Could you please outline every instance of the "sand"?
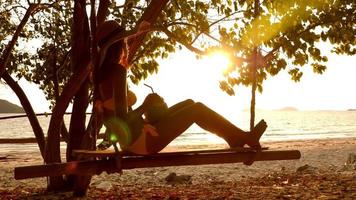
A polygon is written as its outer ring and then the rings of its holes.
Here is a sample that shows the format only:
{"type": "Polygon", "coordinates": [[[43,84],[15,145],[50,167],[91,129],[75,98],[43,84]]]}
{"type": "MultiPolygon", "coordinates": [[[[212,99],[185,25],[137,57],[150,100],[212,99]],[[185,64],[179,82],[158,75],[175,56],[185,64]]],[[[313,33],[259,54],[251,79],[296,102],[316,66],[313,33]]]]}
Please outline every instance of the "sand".
{"type": "MultiPolygon", "coordinates": [[[[132,199],[145,199],[149,198],[162,199],[172,198],[181,199],[195,198],[200,199],[217,199],[222,198],[239,199],[260,197],[273,199],[278,198],[318,198],[331,199],[335,198],[356,199],[356,163],[349,165],[345,165],[350,154],[356,155],[356,138],[345,138],[341,139],[303,140],[298,141],[266,142],[262,144],[274,150],[298,149],[302,154],[301,160],[283,161],[267,161],[255,162],[251,167],[239,163],[231,164],[173,167],[164,167],[144,169],[127,170],[122,174],[108,174],[104,173],[93,177],[87,198],[91,199],[111,197],[115,199],[125,198],[132,199]],[[167,182],[167,176],[173,173],[184,178],[177,181],[167,182]],[[327,189],[320,190],[320,185],[327,189]],[[314,188],[308,184],[318,185],[314,188]],[[341,186],[337,190],[331,188],[341,186]],[[283,194],[287,189],[289,194],[283,194]],[[284,190],[277,190],[281,186],[284,190]],[[303,196],[304,193],[312,196],[303,196]],[[231,191],[226,193],[221,191],[231,191]]],[[[62,198],[68,198],[71,194],[51,194],[51,196],[44,192],[46,185],[46,178],[29,179],[19,181],[13,179],[13,170],[15,166],[21,166],[41,164],[42,160],[38,152],[10,152],[0,156],[0,194],[9,199],[24,198],[50,199],[55,197],[62,198]]],[[[200,146],[171,147],[167,150],[177,149],[225,148],[225,145],[204,145],[200,146]]]]}

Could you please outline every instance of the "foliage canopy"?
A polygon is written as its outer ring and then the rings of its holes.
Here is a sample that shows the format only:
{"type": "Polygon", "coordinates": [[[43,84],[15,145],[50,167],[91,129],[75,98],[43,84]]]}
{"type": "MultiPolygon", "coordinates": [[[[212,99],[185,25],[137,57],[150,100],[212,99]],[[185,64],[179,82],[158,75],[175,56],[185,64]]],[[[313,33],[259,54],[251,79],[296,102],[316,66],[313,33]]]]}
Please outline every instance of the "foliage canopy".
{"type": "MultiPolygon", "coordinates": [[[[251,85],[251,66],[257,63],[258,67],[257,79],[258,83],[258,90],[262,91],[262,82],[267,78],[268,74],[274,76],[282,70],[288,70],[292,80],[299,81],[302,75],[301,67],[309,63],[315,73],[322,73],[326,68],[325,63],[328,59],[318,44],[323,41],[333,44],[333,52],[340,54],[355,55],[355,33],[355,2],[351,0],[317,0],[313,1],[299,0],[261,0],[259,5],[260,15],[254,16],[254,1],[248,0],[230,0],[196,1],[176,0],[170,2],[165,8],[156,23],[151,26],[151,34],[147,35],[134,58],[131,65],[130,78],[135,83],[158,70],[158,58],[167,58],[172,53],[184,46],[198,55],[202,55],[214,50],[221,49],[230,52],[233,63],[226,75],[226,79],[220,83],[221,88],[230,94],[234,94],[234,85],[251,85]],[[253,57],[253,48],[258,46],[259,52],[258,58],[253,57]]],[[[46,99],[54,101],[73,72],[70,68],[70,50],[71,28],[73,9],[73,1],[57,1],[34,14],[22,33],[15,49],[12,53],[10,71],[19,78],[23,77],[39,85],[46,95],[46,99]],[[26,48],[32,44],[37,44],[38,48],[26,48]],[[57,83],[58,89],[54,89],[57,83]]],[[[147,1],[132,0],[128,1],[111,1],[109,19],[115,19],[128,30],[133,28],[147,6],[147,1]]],[[[4,48],[14,31],[24,11],[23,0],[2,1],[0,7],[0,20],[1,24],[0,47],[4,48]]]]}

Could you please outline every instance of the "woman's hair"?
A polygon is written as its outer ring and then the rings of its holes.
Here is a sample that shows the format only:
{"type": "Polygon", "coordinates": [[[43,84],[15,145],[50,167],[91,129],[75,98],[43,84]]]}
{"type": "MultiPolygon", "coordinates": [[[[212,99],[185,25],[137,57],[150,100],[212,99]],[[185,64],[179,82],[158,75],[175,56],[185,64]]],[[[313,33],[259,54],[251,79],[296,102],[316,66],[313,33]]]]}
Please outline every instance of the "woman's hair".
{"type": "Polygon", "coordinates": [[[127,103],[129,107],[134,105],[136,103],[137,99],[136,95],[131,91],[129,90],[127,90],[127,103]]]}
{"type": "MultiPolygon", "coordinates": [[[[119,65],[121,58],[125,52],[124,40],[120,40],[109,46],[101,56],[106,56],[102,58],[99,59],[102,60],[99,64],[100,65],[97,72],[96,73],[96,80],[100,82],[108,78],[113,75],[112,71],[113,65],[119,65]]],[[[124,29],[118,22],[114,20],[109,20],[102,23],[102,24],[98,26],[96,34],[98,43],[98,46],[101,47],[111,38],[117,34],[125,30],[124,29]]]]}

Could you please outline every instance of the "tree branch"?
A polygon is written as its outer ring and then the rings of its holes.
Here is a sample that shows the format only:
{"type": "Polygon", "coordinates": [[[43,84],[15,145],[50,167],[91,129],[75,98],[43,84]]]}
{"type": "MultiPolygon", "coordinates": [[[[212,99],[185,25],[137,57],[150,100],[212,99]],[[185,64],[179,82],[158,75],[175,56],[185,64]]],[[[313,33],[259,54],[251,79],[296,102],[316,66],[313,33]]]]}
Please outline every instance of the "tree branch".
{"type": "Polygon", "coordinates": [[[98,26],[104,22],[109,12],[108,7],[109,9],[110,1],[111,0],[100,0],[99,7],[98,6],[97,20],[97,24],[98,26]]]}
{"type": "MultiPolygon", "coordinates": [[[[314,23],[316,24],[309,25],[307,28],[300,32],[295,34],[296,36],[293,38],[299,38],[299,36],[306,32],[311,30],[317,27],[318,26],[323,25],[323,23],[314,23]]],[[[284,45],[280,44],[278,46],[273,49],[263,57],[265,58],[263,59],[267,60],[273,56],[273,54],[283,46],[284,45]]],[[[285,36],[284,33],[281,37],[285,36]]],[[[329,22],[329,23],[333,23],[334,22],[329,22]]],[[[324,23],[327,24],[328,24],[328,23],[324,23]]]]}
{"type": "MultiPolygon", "coordinates": [[[[208,53],[208,52],[195,47],[190,44],[187,43],[182,41],[171,32],[167,29],[163,28],[156,29],[164,33],[170,38],[181,44],[187,48],[189,50],[197,54],[202,55],[207,55],[208,53]]],[[[233,55],[233,59],[232,57],[234,63],[239,62],[239,63],[244,61],[248,61],[248,59],[242,57],[234,56],[233,55]]],[[[232,49],[232,47],[228,45],[224,44],[218,40],[216,39],[223,47],[230,49],[232,49]]]]}
{"type": "Polygon", "coordinates": [[[51,6],[56,3],[58,2],[56,1],[52,3],[39,3],[41,2],[35,3],[31,3],[28,1],[29,2],[29,6],[27,9],[25,14],[21,20],[20,23],[16,29],[16,30],[11,40],[6,47],[3,54],[0,59],[0,77],[2,77],[2,75],[6,70],[7,65],[8,65],[11,53],[18,39],[21,32],[29,19],[30,16],[35,13],[41,9],[51,6]]]}
{"type": "MultiPolygon", "coordinates": [[[[155,0],[150,3],[141,17],[138,21],[136,25],[136,29],[138,29],[141,24],[141,22],[145,21],[151,24],[151,25],[155,23],[158,17],[161,13],[161,12],[164,8],[168,2],[170,0],[155,0]]],[[[128,45],[129,47],[129,52],[130,50],[128,57],[128,63],[131,63],[132,58],[133,60],[134,55],[139,47],[142,43],[147,32],[146,32],[142,34],[129,41],[128,45]]]]}
{"type": "Polygon", "coordinates": [[[192,45],[182,41],[171,32],[167,29],[162,28],[158,30],[162,31],[164,33],[170,38],[176,41],[177,42],[178,42],[184,46],[189,50],[195,52],[196,54],[203,55],[207,54],[207,52],[199,49],[193,46],[192,45]]]}
{"type": "Polygon", "coordinates": [[[228,18],[236,14],[247,11],[245,10],[238,10],[240,11],[236,11],[232,13],[229,15],[222,17],[222,18],[215,21],[210,24],[209,27],[210,27],[222,21],[223,21],[228,18]]]}
{"type": "Polygon", "coordinates": [[[44,153],[45,147],[45,139],[43,131],[41,127],[34,111],[26,95],[22,89],[14,79],[5,71],[2,77],[5,81],[11,88],[16,94],[19,99],[21,104],[25,111],[30,123],[37,141],[42,157],[45,158],[45,151],[44,153]]]}
{"type": "Polygon", "coordinates": [[[10,59],[11,52],[13,49],[17,41],[20,34],[28,20],[31,15],[36,9],[39,5],[40,4],[30,4],[29,8],[26,11],[26,12],[17,28],[11,40],[8,44],[4,51],[4,53],[1,58],[0,63],[0,77],[2,77],[2,76],[5,71],[10,59]]]}

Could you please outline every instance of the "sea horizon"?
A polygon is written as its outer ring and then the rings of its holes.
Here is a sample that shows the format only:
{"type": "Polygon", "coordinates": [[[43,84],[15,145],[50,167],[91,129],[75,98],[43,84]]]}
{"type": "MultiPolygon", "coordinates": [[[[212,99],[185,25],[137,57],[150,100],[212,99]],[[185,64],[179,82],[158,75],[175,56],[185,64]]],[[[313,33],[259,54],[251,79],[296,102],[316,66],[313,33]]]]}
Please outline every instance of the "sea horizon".
{"type": "MultiPolygon", "coordinates": [[[[267,123],[268,127],[261,139],[261,142],[276,142],[300,140],[320,139],[339,138],[356,137],[356,112],[352,111],[339,111],[333,110],[311,111],[289,110],[258,110],[256,113],[256,124],[260,119],[264,119],[267,123]]],[[[208,132],[194,124],[189,128],[183,134],[171,142],[169,146],[213,145],[220,144],[226,144],[224,140],[215,135],[208,132]]],[[[18,138],[35,138],[28,119],[26,118],[19,118],[0,120],[0,138],[3,139],[9,138],[13,139],[18,138]]],[[[244,131],[248,131],[249,123],[249,112],[245,111],[228,116],[223,115],[244,131]]],[[[19,151],[19,149],[36,151],[38,147],[36,143],[31,144],[0,144],[0,153],[19,151]]],[[[39,116],[38,118],[45,135],[47,132],[50,116],[39,116]]],[[[12,113],[8,114],[0,114],[0,117],[19,115],[24,115],[17,113],[12,113]]],[[[68,125],[70,119],[70,115],[65,115],[65,123],[68,125]]],[[[61,149],[65,149],[65,143],[61,142],[61,149]]],[[[106,128],[102,128],[100,132],[104,132],[106,128]]],[[[101,141],[99,138],[98,143],[101,141]]]]}
{"type": "MultiPolygon", "coordinates": [[[[256,114],[256,124],[260,119],[264,119],[267,123],[268,127],[261,139],[262,142],[280,141],[301,140],[318,139],[337,138],[356,137],[356,112],[350,111],[284,111],[258,111],[256,114]]],[[[173,141],[170,145],[176,146],[193,145],[207,145],[222,144],[226,142],[217,136],[206,131],[194,124],[180,136],[173,141]]],[[[0,125],[2,128],[0,131],[0,139],[11,138],[35,138],[27,118],[16,118],[12,119],[0,120],[0,125]]],[[[234,124],[247,132],[249,125],[249,112],[243,111],[228,117],[234,124]]],[[[0,144],[0,152],[15,151],[21,148],[38,148],[36,144],[0,144]]],[[[50,117],[40,116],[38,118],[45,134],[47,131],[50,117]]],[[[70,116],[66,114],[65,119],[66,125],[70,121],[70,116]]],[[[8,116],[13,114],[0,114],[0,117],[8,116]]],[[[65,143],[61,143],[62,148],[65,147],[65,143]]],[[[106,131],[102,127],[101,132],[106,131]]]]}

